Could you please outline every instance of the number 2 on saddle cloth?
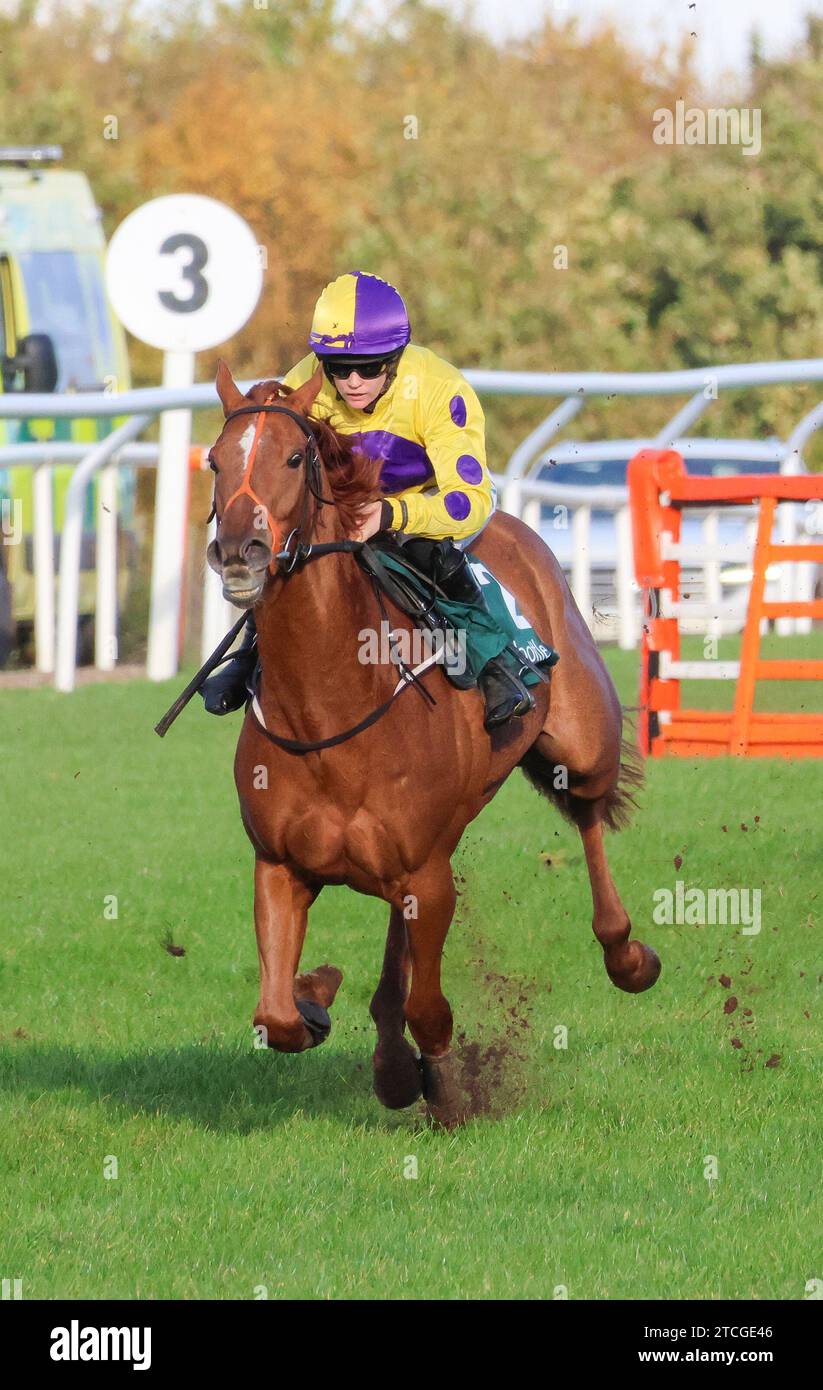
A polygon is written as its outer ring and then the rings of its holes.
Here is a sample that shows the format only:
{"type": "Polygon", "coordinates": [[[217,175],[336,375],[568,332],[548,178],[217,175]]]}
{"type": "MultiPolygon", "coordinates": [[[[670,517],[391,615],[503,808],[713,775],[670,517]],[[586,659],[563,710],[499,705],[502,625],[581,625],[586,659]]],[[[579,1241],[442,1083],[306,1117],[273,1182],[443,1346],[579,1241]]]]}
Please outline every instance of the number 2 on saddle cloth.
{"type": "Polygon", "coordinates": [[[521,679],[529,686],[548,680],[547,672],[559,659],[557,651],[545,644],[517,609],[516,602],[484,565],[452,544],[413,537],[401,543],[383,533],[362,548],[360,562],[392,600],[425,628],[441,637],[444,673],[457,688],[464,689],[476,687],[478,675],[488,661],[505,653],[517,663],[521,679]]]}

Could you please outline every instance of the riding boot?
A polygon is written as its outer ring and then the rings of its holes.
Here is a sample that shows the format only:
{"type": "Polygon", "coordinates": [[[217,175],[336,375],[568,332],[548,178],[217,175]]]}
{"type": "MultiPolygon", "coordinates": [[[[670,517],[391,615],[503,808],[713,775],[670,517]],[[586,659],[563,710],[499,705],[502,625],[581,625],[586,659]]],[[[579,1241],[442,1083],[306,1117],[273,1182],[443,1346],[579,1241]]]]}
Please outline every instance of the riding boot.
{"type": "Polygon", "coordinates": [[[499,655],[488,661],[480,673],[478,680],[486,705],[485,727],[489,730],[507,722],[511,717],[521,717],[535,708],[535,700],[520,677],[520,665],[507,649],[499,655]]]}
{"type": "MultiPolygon", "coordinates": [[[[449,541],[432,542],[414,539],[403,545],[412,562],[424,567],[422,561],[428,559],[426,567],[449,599],[487,611],[482,590],[471,569],[465,552],[449,541]],[[428,555],[423,546],[430,547],[428,555]]],[[[479,674],[478,683],[484,698],[486,709],[484,724],[489,730],[507,722],[510,718],[523,716],[534,708],[534,698],[520,678],[520,664],[507,648],[499,655],[487,662],[479,674]]]]}
{"type": "Polygon", "coordinates": [[[200,690],[207,712],[216,715],[223,715],[237,710],[245,704],[248,698],[247,685],[257,662],[257,641],[256,626],[253,612],[248,611],[241,643],[228,662],[205,681],[200,690]]]}

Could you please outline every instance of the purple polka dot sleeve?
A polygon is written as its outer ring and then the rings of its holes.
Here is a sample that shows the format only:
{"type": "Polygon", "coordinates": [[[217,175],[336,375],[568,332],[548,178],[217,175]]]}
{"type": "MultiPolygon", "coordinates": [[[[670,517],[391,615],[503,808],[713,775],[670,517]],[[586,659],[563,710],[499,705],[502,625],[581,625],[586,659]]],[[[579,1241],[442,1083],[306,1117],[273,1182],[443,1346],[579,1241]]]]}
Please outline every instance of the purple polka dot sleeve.
{"type": "Polygon", "coordinates": [[[483,527],[492,510],[492,487],[486,463],[484,416],[476,393],[456,370],[452,378],[440,378],[432,384],[421,399],[425,448],[434,470],[436,490],[403,494],[409,517],[403,529],[409,534],[417,534],[436,539],[452,538],[461,541],[483,527]]]}

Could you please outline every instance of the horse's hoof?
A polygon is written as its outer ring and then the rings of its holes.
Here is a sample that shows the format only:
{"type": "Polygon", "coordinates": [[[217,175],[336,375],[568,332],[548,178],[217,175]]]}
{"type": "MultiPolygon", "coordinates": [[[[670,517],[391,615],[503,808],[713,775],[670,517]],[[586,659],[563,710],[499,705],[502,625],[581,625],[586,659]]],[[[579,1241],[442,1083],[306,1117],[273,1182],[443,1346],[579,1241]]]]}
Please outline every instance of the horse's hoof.
{"type": "Polygon", "coordinates": [[[379,1044],[373,1056],[373,1086],[375,1094],[381,1104],[390,1109],[403,1109],[415,1103],[423,1093],[423,1077],[420,1059],[406,1039],[402,1038],[399,1042],[390,1046],[379,1044]]]}
{"type": "Polygon", "coordinates": [[[331,1019],[327,1010],[321,1005],[309,999],[300,999],[295,1001],[297,1010],[301,1015],[312,1038],[312,1046],[320,1045],[327,1039],[331,1030],[331,1019]]]}
{"type": "Polygon", "coordinates": [[[423,1083],[423,1093],[431,1120],[436,1126],[446,1129],[452,1129],[466,1118],[460,1090],[455,1076],[454,1059],[451,1052],[439,1057],[422,1055],[421,1060],[423,1083]]]}
{"type": "Polygon", "coordinates": [[[638,941],[631,941],[623,945],[621,952],[621,961],[618,967],[611,967],[606,955],[606,969],[612,982],[621,989],[630,993],[640,993],[652,987],[659,977],[661,970],[661,962],[656,952],[650,947],[638,941]]]}
{"type": "Polygon", "coordinates": [[[298,1016],[293,1025],[284,1025],[280,1023],[269,1025],[262,1016],[254,1015],[253,1026],[258,1036],[258,1045],[262,1044],[272,1051],[287,1054],[295,1054],[312,1048],[315,1044],[314,1036],[302,1016],[298,1016]]]}
{"type": "Polygon", "coordinates": [[[309,999],[327,1009],[331,1007],[343,979],[343,974],[338,968],[328,964],[323,964],[310,971],[295,977],[293,989],[295,998],[309,999]]]}

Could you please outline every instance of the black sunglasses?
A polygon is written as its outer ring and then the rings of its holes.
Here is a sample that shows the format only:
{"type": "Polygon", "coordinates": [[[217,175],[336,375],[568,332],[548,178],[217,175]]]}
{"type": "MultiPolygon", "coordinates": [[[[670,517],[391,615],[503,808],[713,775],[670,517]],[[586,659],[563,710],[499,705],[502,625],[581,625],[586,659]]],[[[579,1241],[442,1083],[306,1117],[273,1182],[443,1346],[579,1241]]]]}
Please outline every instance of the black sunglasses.
{"type": "Polygon", "coordinates": [[[364,379],[375,379],[387,369],[387,362],[383,360],[359,362],[344,359],[334,360],[325,359],[323,365],[328,376],[338,379],[347,379],[355,372],[364,379]]]}

